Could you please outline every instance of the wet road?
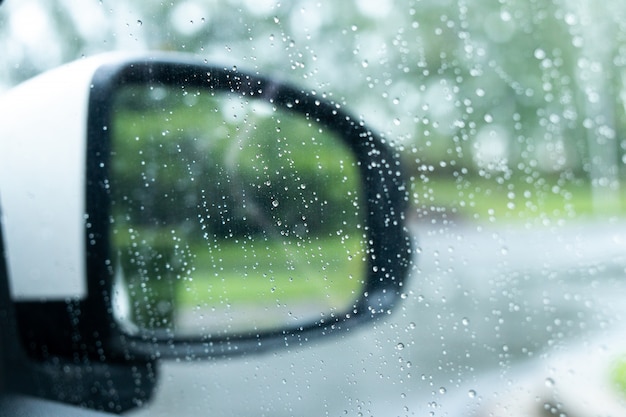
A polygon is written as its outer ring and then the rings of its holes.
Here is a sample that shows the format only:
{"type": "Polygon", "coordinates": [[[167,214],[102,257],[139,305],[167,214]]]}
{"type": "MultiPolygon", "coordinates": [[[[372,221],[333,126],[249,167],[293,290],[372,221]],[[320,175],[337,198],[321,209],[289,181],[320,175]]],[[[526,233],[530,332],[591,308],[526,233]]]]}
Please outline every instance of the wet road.
{"type": "MultiPolygon", "coordinates": [[[[533,389],[580,369],[584,375],[584,356],[604,351],[604,357],[621,350],[616,346],[626,311],[626,223],[603,222],[559,226],[551,225],[500,228],[473,225],[420,227],[414,231],[418,237],[418,260],[401,307],[386,320],[339,337],[288,350],[268,354],[202,362],[167,362],[162,365],[162,378],[154,402],[134,415],[166,416],[175,415],[262,416],[419,415],[477,415],[496,403],[505,404],[512,391],[521,390],[526,396],[533,397],[533,389]]],[[[621,349],[626,353],[626,335],[621,349]]]]}

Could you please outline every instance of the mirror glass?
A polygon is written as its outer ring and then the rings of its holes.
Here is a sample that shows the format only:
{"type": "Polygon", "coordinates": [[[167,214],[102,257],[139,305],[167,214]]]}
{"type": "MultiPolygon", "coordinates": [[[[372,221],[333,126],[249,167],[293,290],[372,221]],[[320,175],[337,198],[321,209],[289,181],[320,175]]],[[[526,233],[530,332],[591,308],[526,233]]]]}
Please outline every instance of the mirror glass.
{"type": "Polygon", "coordinates": [[[364,290],[367,263],[361,181],[355,157],[338,136],[303,116],[273,107],[269,102],[229,93],[158,85],[125,85],[116,93],[113,109],[109,170],[110,210],[110,250],[115,276],[113,303],[116,318],[126,333],[187,337],[219,337],[242,334],[247,335],[313,323],[334,313],[348,312],[364,290]]]}

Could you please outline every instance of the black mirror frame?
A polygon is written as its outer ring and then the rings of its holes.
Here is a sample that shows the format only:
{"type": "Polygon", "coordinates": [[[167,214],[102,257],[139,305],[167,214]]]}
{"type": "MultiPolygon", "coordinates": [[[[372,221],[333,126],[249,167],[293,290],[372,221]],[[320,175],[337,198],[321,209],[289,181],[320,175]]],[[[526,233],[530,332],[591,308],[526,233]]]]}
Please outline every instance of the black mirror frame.
{"type": "Polygon", "coordinates": [[[404,213],[408,203],[407,183],[397,156],[385,142],[359,120],[344,112],[340,106],[325,100],[313,93],[305,93],[287,84],[232,69],[222,68],[176,58],[124,60],[102,66],[94,74],[89,100],[87,141],[86,238],[88,293],[87,310],[93,313],[94,329],[103,340],[109,340],[112,350],[127,357],[199,357],[232,355],[284,346],[293,346],[321,335],[343,331],[353,326],[388,314],[398,300],[412,259],[410,238],[404,225],[404,213]],[[209,338],[173,339],[177,342],[159,340],[147,334],[135,336],[123,334],[113,318],[111,302],[113,279],[108,231],[110,199],[108,184],[108,172],[112,102],[116,89],[122,85],[143,83],[210,88],[216,92],[237,94],[255,100],[261,100],[302,116],[336,133],[356,156],[366,198],[365,212],[368,237],[368,273],[365,292],[352,309],[317,321],[305,327],[296,327],[258,334],[209,338]]]}

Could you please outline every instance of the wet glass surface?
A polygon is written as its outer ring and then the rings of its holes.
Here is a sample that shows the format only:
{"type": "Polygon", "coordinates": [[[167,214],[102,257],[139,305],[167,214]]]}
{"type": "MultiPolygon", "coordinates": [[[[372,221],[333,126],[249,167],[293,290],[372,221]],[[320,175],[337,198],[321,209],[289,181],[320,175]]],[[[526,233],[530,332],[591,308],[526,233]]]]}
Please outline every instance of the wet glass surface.
{"type": "MultiPolygon", "coordinates": [[[[407,224],[417,242],[414,267],[400,307],[386,320],[343,336],[264,355],[205,362],[164,362],[154,402],[130,414],[140,415],[358,415],[489,415],[516,409],[528,416],[624,414],[624,323],[626,215],[626,110],[626,6],[620,1],[439,1],[261,2],[238,0],[218,2],[197,0],[168,5],[151,2],[85,3],[79,6],[66,1],[7,3],[0,8],[5,55],[0,70],[4,87],[80,56],[111,50],[173,50],[187,52],[204,62],[217,62],[287,79],[336,103],[376,128],[396,148],[411,179],[411,206],[407,224]]],[[[281,238],[276,249],[264,239],[254,244],[220,231],[219,246],[223,251],[231,242],[250,256],[293,257],[308,262],[312,254],[328,256],[310,248],[296,249],[281,238]]],[[[227,109],[221,108],[214,123],[225,139],[251,130],[257,121],[241,116],[236,124],[227,109]]],[[[145,231],[116,219],[120,260],[131,237],[149,241],[145,231]]],[[[195,152],[176,160],[173,170],[202,169],[195,152]]],[[[196,250],[184,245],[172,254],[177,262],[199,262],[196,250]]],[[[233,194],[222,190],[206,196],[196,189],[191,196],[210,203],[233,194]]],[[[317,237],[300,237],[297,218],[287,222],[296,242],[313,243],[317,237]]],[[[289,197],[279,199],[279,210],[300,214],[301,208],[289,197]]],[[[217,306],[210,318],[220,326],[235,318],[217,306]]],[[[182,237],[178,223],[168,222],[163,239],[182,237]]],[[[215,167],[227,183],[235,180],[225,164],[215,167]]],[[[360,247],[338,241],[342,251],[359,253],[360,247]]],[[[242,264],[229,270],[249,274],[253,265],[242,264]]],[[[199,300],[207,306],[227,300],[219,297],[199,300]]],[[[214,246],[217,234],[213,231],[203,242],[214,246]]],[[[272,223],[281,217],[268,206],[272,223]]],[[[237,162],[238,168],[253,168],[257,165],[237,162]]],[[[322,309],[323,291],[314,310],[322,309]]],[[[228,213],[227,220],[245,214],[228,213]]],[[[236,153],[245,159],[245,146],[236,153]]]]}

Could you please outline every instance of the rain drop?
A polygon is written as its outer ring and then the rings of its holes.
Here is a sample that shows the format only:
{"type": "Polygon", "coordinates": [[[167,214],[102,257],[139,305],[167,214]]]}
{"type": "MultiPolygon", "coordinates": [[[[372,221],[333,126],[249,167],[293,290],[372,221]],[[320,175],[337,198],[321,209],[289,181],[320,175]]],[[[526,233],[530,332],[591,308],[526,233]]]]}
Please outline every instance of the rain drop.
{"type": "Polygon", "coordinates": [[[534,57],[539,60],[542,60],[546,58],[546,53],[543,49],[539,48],[537,48],[534,52],[534,57]]]}

